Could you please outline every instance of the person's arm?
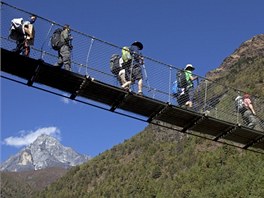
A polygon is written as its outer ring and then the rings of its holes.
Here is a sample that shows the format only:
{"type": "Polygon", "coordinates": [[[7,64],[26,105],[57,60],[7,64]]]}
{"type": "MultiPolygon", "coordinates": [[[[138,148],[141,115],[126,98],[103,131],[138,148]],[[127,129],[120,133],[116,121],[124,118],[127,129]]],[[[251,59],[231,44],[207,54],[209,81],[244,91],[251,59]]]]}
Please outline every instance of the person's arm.
{"type": "Polygon", "coordinates": [[[197,79],[199,77],[195,76],[190,76],[191,81],[193,81],[197,79]]]}
{"type": "Polygon", "coordinates": [[[253,105],[250,103],[248,106],[251,111],[254,115],[256,115],[253,105]]]}

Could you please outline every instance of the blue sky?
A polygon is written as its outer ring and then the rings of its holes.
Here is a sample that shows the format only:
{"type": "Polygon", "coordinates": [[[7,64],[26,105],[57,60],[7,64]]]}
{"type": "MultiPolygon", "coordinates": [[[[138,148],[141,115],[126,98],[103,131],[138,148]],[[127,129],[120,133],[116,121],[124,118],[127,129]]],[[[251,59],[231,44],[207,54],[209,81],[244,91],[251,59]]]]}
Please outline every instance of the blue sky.
{"type": "MultiPolygon", "coordinates": [[[[52,0],[38,1],[5,0],[4,2],[61,24],[69,23],[73,29],[91,35],[119,46],[127,45],[136,40],[141,41],[144,45],[143,54],[154,59],[182,68],[188,63],[192,63],[196,68],[195,73],[203,77],[207,72],[218,67],[224,59],[228,56],[245,41],[258,34],[263,33],[264,0],[254,0],[250,1],[244,0],[202,0],[198,1],[194,0],[136,0],[132,1],[124,0],[100,0],[56,1],[52,0]]],[[[24,146],[32,142],[40,133],[46,133],[57,137],[65,145],[73,148],[80,153],[95,156],[133,136],[144,129],[148,124],[135,120],[79,103],[66,101],[59,97],[34,89],[2,79],[1,80],[1,162],[17,152],[24,146]]]]}

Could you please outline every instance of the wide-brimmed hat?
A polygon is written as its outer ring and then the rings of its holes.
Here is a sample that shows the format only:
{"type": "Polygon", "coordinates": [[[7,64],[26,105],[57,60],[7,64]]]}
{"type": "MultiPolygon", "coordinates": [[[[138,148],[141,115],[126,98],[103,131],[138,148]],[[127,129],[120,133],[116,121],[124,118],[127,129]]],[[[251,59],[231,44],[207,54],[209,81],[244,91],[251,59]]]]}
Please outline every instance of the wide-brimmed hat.
{"type": "Polygon", "coordinates": [[[131,45],[137,46],[139,49],[140,50],[144,49],[143,48],[143,44],[141,42],[137,41],[133,42],[131,45]]]}
{"type": "Polygon", "coordinates": [[[192,64],[187,64],[185,68],[185,70],[190,70],[191,71],[195,70],[195,69],[192,64]]]}

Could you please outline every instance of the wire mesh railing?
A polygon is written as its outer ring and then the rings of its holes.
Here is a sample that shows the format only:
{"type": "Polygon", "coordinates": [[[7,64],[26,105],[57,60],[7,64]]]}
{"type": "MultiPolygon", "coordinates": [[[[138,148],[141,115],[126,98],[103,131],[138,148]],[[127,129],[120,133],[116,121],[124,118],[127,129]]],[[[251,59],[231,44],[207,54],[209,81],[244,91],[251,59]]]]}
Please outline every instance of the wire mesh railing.
{"type": "MultiPolygon", "coordinates": [[[[88,75],[97,80],[117,87],[120,87],[117,77],[110,72],[110,59],[113,54],[121,54],[122,47],[106,42],[95,37],[72,29],[71,31],[73,48],[71,52],[71,62],[72,72],[78,73],[84,75],[88,75]]],[[[206,114],[209,116],[225,121],[246,126],[246,124],[240,113],[235,109],[235,100],[239,91],[242,96],[243,92],[230,87],[225,86],[209,80],[194,74],[199,79],[194,82],[194,89],[188,94],[193,95],[193,106],[188,110],[206,114]]],[[[142,67],[143,79],[143,93],[145,97],[148,97],[177,106],[181,104],[172,93],[172,86],[176,78],[176,74],[180,69],[172,65],[166,64],[143,55],[144,59],[144,67],[142,67]]],[[[31,47],[30,57],[37,59],[41,59],[50,64],[54,65],[57,61],[58,53],[51,48],[50,41],[51,36],[54,30],[63,26],[52,21],[39,16],[34,25],[35,27],[35,39],[34,46],[31,47]]],[[[8,37],[12,18],[23,18],[26,20],[30,17],[31,13],[12,6],[1,1],[1,47],[11,51],[16,47],[16,42],[8,37]]],[[[258,107],[256,111],[257,116],[256,121],[257,125],[255,129],[263,132],[264,108],[264,102],[262,98],[253,97],[253,104],[258,107]]],[[[134,83],[131,88],[135,93],[138,87],[134,83]]]]}

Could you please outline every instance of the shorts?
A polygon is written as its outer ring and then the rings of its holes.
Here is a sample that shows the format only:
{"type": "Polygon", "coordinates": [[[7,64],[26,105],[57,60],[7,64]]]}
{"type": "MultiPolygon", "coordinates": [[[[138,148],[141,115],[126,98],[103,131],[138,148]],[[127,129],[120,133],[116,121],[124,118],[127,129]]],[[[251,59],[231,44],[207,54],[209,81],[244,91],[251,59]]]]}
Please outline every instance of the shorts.
{"type": "Polygon", "coordinates": [[[132,80],[130,81],[134,81],[139,80],[143,78],[142,71],[141,67],[138,65],[134,65],[133,70],[132,68],[132,72],[131,74],[131,69],[127,70],[126,75],[127,73],[127,78],[130,79],[132,80]]]}

